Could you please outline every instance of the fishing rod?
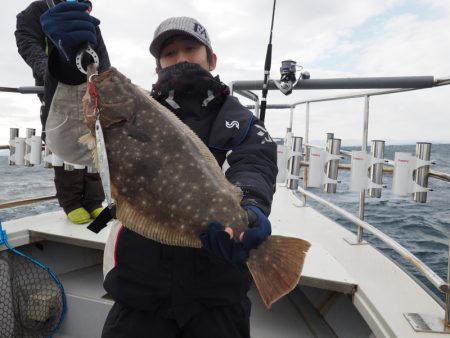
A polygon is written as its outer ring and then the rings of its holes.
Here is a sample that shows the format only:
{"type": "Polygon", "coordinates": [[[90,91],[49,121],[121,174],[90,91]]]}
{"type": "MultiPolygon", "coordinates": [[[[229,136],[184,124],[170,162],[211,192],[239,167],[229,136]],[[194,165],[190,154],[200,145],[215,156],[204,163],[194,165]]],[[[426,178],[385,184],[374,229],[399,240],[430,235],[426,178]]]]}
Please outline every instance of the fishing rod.
{"type": "Polygon", "coordinates": [[[43,94],[44,92],[43,86],[30,86],[28,87],[0,87],[0,92],[9,92],[13,93],[30,94],[43,94]]]}
{"type": "Polygon", "coordinates": [[[269,43],[267,47],[265,62],[264,71],[264,76],[262,94],[261,104],[260,111],[260,120],[264,122],[267,103],[266,99],[268,91],[268,82],[271,68],[272,48],[272,40],[274,20],[276,4],[276,0],[274,0],[272,15],[270,34],[269,43]]]}

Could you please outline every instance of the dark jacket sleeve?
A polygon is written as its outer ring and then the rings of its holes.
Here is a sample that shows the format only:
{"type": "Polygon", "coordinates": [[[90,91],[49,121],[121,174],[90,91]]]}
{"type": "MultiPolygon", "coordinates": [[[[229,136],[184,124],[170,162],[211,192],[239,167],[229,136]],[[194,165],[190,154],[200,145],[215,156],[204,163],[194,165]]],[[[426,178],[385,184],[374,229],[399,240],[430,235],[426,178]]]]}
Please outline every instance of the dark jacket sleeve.
{"type": "Polygon", "coordinates": [[[15,36],[19,54],[32,69],[34,78],[36,79],[37,84],[42,85],[47,67],[46,42],[44,33],[42,31],[40,24],[40,16],[47,9],[45,3],[40,1],[35,1],[28,6],[24,11],[20,12],[17,16],[15,36]]]}
{"type": "MultiPolygon", "coordinates": [[[[48,66],[50,74],[60,82],[70,85],[78,85],[86,81],[86,75],[80,72],[76,66],[75,60],[69,63],[61,62],[58,49],[54,47],[50,50],[48,66]]],[[[99,72],[102,72],[106,70],[111,66],[108,53],[100,30],[97,26],[96,30],[97,40],[97,47],[93,49],[97,52],[99,59],[99,72]]],[[[87,64],[85,56],[83,65],[86,70],[87,64]]]]}
{"type": "Polygon", "coordinates": [[[242,202],[243,206],[251,204],[259,207],[267,216],[270,213],[272,200],[276,185],[277,165],[277,145],[271,138],[264,125],[259,119],[254,118],[250,129],[244,141],[238,146],[233,148],[227,159],[230,166],[226,172],[226,176],[230,182],[241,188],[244,194],[242,202]]]}

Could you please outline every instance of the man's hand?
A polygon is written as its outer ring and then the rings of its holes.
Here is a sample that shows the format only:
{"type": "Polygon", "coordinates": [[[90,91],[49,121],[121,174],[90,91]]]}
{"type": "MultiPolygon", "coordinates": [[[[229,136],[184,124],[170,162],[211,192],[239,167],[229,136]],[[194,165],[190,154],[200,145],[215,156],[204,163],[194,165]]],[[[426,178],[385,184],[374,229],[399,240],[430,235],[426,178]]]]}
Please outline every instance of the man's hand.
{"type": "Polygon", "coordinates": [[[240,236],[240,240],[242,241],[244,248],[248,250],[255,249],[266,240],[271,233],[271,224],[269,220],[265,214],[257,207],[253,205],[247,205],[243,208],[247,210],[249,225],[250,229],[243,232],[240,236]]]}
{"type": "Polygon", "coordinates": [[[209,224],[207,232],[200,234],[199,238],[201,240],[203,249],[204,249],[215,256],[223,259],[236,266],[240,267],[244,265],[248,257],[248,251],[243,247],[242,243],[236,240],[226,231],[224,226],[218,222],[213,222],[209,224]]]}
{"type": "Polygon", "coordinates": [[[249,250],[257,248],[260,244],[264,242],[271,233],[271,225],[268,219],[257,206],[243,206],[247,210],[249,221],[249,229],[241,233],[239,237],[239,241],[235,239],[231,228],[226,228],[218,222],[213,222],[209,224],[208,231],[199,236],[203,248],[214,255],[223,259],[239,267],[244,265],[249,255],[249,250]]]}
{"type": "Polygon", "coordinates": [[[43,31],[52,42],[59,52],[60,58],[66,62],[70,62],[74,60],[77,52],[84,44],[89,43],[94,47],[97,45],[96,28],[101,22],[87,12],[90,7],[88,3],[68,2],[62,2],[47,11],[40,18],[41,24],[43,31]]]}

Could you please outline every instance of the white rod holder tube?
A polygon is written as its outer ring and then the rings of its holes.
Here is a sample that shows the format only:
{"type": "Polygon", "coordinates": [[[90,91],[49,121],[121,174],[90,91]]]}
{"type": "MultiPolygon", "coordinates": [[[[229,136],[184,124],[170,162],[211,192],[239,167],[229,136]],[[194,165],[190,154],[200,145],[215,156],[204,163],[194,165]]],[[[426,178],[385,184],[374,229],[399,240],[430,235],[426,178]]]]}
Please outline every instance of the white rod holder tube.
{"type": "Polygon", "coordinates": [[[32,128],[27,128],[26,131],[26,137],[25,152],[25,156],[24,165],[27,166],[32,166],[30,159],[31,147],[31,140],[34,135],[35,135],[36,131],[36,129],[32,128]]]}
{"type": "MultiPolygon", "coordinates": [[[[383,165],[382,163],[371,165],[370,170],[370,179],[373,183],[377,184],[382,185],[383,165]]],[[[373,158],[384,159],[385,141],[381,140],[372,140],[371,150],[371,154],[373,158]]],[[[370,197],[380,198],[382,190],[381,188],[370,188],[368,192],[370,197]]]]}
{"type": "Polygon", "coordinates": [[[19,138],[19,129],[17,128],[10,128],[10,132],[9,151],[9,165],[15,165],[15,140],[18,136],[19,138]]]}
{"type": "MultiPolygon", "coordinates": [[[[293,141],[292,146],[293,156],[291,156],[288,162],[288,171],[291,176],[298,177],[300,174],[300,169],[301,157],[300,153],[302,152],[303,137],[293,137],[293,141]]],[[[287,188],[293,190],[297,190],[298,186],[299,178],[295,178],[293,179],[288,179],[286,183],[287,184],[287,188]]]]}
{"type": "MultiPolygon", "coordinates": [[[[333,180],[337,180],[338,175],[338,171],[339,159],[334,159],[326,162],[326,178],[333,180]]],[[[332,155],[340,155],[341,139],[333,138],[332,139],[328,139],[327,144],[327,148],[332,155]]],[[[332,193],[336,193],[337,183],[326,183],[324,189],[325,192],[332,193]]]]}
{"type": "MultiPolygon", "coordinates": [[[[420,186],[427,188],[428,186],[428,179],[429,165],[418,168],[413,172],[413,176],[414,182],[420,186]]],[[[418,142],[416,145],[416,157],[422,160],[429,161],[430,159],[431,149],[432,143],[418,142]]],[[[422,203],[426,203],[427,199],[427,192],[414,192],[412,195],[412,200],[416,202],[422,203]]]]}

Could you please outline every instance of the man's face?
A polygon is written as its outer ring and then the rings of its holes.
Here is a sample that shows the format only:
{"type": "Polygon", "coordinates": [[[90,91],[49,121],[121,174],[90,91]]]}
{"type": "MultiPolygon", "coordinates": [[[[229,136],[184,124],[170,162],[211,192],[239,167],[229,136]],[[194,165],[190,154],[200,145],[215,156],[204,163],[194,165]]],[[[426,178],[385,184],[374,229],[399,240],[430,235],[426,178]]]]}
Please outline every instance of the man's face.
{"type": "Polygon", "coordinates": [[[163,46],[161,50],[159,61],[162,69],[179,63],[186,62],[198,64],[207,71],[211,71],[215,69],[217,58],[215,54],[212,54],[211,62],[208,62],[207,54],[207,50],[205,46],[199,42],[187,36],[176,36],[169,39],[163,46]]]}

